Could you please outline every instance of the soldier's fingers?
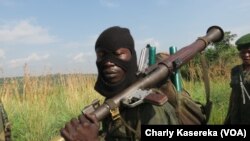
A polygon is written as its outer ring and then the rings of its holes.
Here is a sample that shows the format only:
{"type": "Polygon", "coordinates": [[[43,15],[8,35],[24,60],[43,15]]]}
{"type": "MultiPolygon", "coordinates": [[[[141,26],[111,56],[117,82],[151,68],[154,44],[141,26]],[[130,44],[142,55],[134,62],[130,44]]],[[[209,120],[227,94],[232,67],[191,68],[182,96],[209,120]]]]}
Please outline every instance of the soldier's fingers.
{"type": "Polygon", "coordinates": [[[61,137],[62,136],[65,140],[66,141],[73,141],[72,135],[71,137],[67,130],[63,128],[63,129],[60,130],[61,137]]]}
{"type": "MultiPolygon", "coordinates": [[[[84,124],[80,125],[76,128],[76,129],[78,133],[84,133],[86,129],[84,128],[84,124]],[[82,125],[83,125],[83,126],[82,127],[82,125]]],[[[86,122],[85,124],[87,124],[86,122]]]]}
{"type": "Polygon", "coordinates": [[[80,123],[80,121],[78,119],[74,118],[72,119],[70,120],[72,121],[70,121],[73,128],[76,128],[80,123]]]}
{"type": "Polygon", "coordinates": [[[97,126],[99,127],[99,123],[97,119],[95,114],[85,114],[86,118],[96,125],[97,126]]]}
{"type": "Polygon", "coordinates": [[[75,132],[75,127],[71,125],[73,124],[71,122],[67,122],[69,123],[66,123],[65,128],[66,131],[70,133],[75,132]]]}
{"type": "Polygon", "coordinates": [[[81,124],[82,122],[82,124],[85,123],[90,123],[90,122],[86,117],[86,116],[82,114],[82,116],[81,114],[78,118],[81,124]]]}

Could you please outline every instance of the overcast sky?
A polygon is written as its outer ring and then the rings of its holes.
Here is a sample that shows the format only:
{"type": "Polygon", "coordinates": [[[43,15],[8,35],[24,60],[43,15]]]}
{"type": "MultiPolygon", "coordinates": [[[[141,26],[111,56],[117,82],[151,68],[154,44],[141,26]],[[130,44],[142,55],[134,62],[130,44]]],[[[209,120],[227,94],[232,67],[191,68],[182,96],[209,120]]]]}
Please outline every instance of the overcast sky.
{"type": "MultiPolygon", "coordinates": [[[[27,64],[32,75],[37,75],[55,73],[96,73],[94,45],[99,34],[108,27],[116,25],[129,28],[131,33],[134,37],[136,49],[138,51],[144,47],[149,43],[157,47],[157,52],[168,51],[169,46],[175,45],[179,49],[190,44],[195,41],[197,37],[205,35],[207,28],[213,25],[217,25],[228,31],[238,35],[237,38],[245,34],[250,32],[250,0],[0,0],[0,77],[19,76],[23,75],[24,64],[27,64]]],[[[137,56],[141,53],[138,52],[137,56]]]]}

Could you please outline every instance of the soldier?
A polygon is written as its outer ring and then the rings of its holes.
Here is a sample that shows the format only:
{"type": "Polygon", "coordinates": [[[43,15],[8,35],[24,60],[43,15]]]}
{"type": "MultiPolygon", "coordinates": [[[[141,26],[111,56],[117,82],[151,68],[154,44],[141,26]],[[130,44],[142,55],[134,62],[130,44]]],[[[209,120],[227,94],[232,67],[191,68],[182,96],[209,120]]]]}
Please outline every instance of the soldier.
{"type": "Polygon", "coordinates": [[[240,65],[235,66],[231,71],[231,81],[230,85],[232,89],[231,91],[231,95],[230,99],[228,112],[227,116],[225,120],[225,124],[250,124],[250,109],[249,111],[250,105],[250,94],[249,96],[250,90],[250,34],[246,34],[238,39],[236,42],[237,48],[239,51],[239,55],[242,61],[242,64],[240,65]]]}
{"type": "MultiPolygon", "coordinates": [[[[101,135],[98,137],[99,124],[94,115],[85,114],[73,119],[65,125],[65,127],[61,129],[61,135],[68,141],[76,141],[74,140],[83,141],[90,140],[97,141],[101,137],[105,140],[112,141],[133,141],[140,140],[140,131],[141,124],[159,124],[172,125],[181,124],[176,114],[175,107],[168,102],[161,106],[156,106],[149,103],[144,103],[138,106],[131,108],[126,107],[122,105],[119,107],[120,113],[120,118],[116,120],[112,120],[111,116],[106,117],[102,122],[102,128],[101,135]]],[[[137,63],[136,54],[134,46],[134,41],[130,33],[129,29],[116,26],[114,26],[103,31],[98,38],[95,45],[96,57],[97,55],[96,63],[98,70],[98,77],[95,86],[95,90],[108,99],[118,94],[135,82],[138,78],[136,74],[137,72],[137,63]]],[[[155,93],[162,94],[166,94],[163,84],[169,83],[171,81],[167,80],[160,83],[153,89],[155,93]]],[[[171,95],[168,100],[175,99],[175,95],[171,95]]]]}

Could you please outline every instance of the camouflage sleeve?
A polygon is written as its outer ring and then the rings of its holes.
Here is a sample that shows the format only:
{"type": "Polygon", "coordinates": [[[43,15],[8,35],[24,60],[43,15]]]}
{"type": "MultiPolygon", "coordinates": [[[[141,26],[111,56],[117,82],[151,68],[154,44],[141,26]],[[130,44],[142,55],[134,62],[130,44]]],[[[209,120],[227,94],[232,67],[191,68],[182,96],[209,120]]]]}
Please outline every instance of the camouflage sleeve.
{"type": "Polygon", "coordinates": [[[178,124],[178,118],[177,118],[175,110],[172,105],[167,102],[165,104],[161,106],[157,106],[149,104],[147,104],[143,105],[143,108],[140,108],[140,112],[141,122],[143,124],[161,124],[170,125],[174,125],[178,124]]]}

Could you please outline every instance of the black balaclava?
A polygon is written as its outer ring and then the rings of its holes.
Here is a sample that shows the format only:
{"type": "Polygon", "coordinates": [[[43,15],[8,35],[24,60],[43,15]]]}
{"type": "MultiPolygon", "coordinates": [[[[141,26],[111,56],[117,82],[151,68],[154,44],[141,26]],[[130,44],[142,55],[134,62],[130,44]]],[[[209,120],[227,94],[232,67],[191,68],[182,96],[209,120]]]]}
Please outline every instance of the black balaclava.
{"type": "Polygon", "coordinates": [[[116,26],[107,29],[102,32],[98,38],[95,45],[95,49],[100,48],[105,49],[108,53],[108,55],[104,56],[102,60],[100,62],[96,62],[96,63],[98,70],[98,76],[97,81],[95,85],[95,90],[97,91],[102,95],[108,98],[112,97],[126,88],[133,83],[136,79],[137,66],[137,62],[136,53],[134,47],[134,41],[130,33],[129,29],[116,26]],[[109,84],[104,81],[102,74],[103,66],[107,61],[109,61],[113,63],[123,69],[125,73],[125,77],[121,81],[116,83],[117,84],[109,84]],[[117,58],[113,55],[113,52],[120,48],[126,48],[130,50],[132,55],[130,60],[128,61],[124,61],[117,58]]]}

